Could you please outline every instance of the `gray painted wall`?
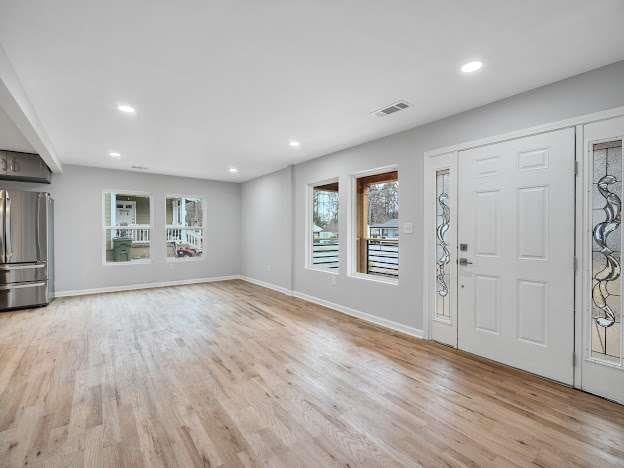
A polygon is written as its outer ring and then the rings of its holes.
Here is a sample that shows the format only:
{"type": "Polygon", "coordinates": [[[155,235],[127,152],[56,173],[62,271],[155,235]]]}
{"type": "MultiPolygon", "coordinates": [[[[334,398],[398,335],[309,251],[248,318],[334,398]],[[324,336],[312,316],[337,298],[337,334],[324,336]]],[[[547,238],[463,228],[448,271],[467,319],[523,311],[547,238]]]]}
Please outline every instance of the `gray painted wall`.
{"type": "MultiPolygon", "coordinates": [[[[423,327],[422,304],[422,242],[421,221],[423,214],[422,175],[423,171],[423,153],[427,150],[534,126],[624,105],[624,61],[423,126],[297,165],[293,169],[293,226],[292,289],[335,303],[419,329],[423,327]],[[411,235],[401,235],[400,281],[398,285],[384,284],[346,276],[345,255],[347,232],[345,207],[347,203],[349,176],[357,172],[398,163],[400,183],[400,222],[413,222],[415,232],[411,235]],[[340,224],[342,267],[335,285],[332,285],[331,274],[305,269],[305,216],[306,184],[339,176],[341,204],[340,224]]],[[[249,231],[261,231],[265,226],[282,222],[283,213],[267,206],[276,203],[281,203],[288,194],[284,186],[270,181],[275,178],[274,174],[243,184],[244,199],[255,200],[253,204],[243,203],[244,230],[249,231]]],[[[266,236],[246,237],[243,262],[243,273],[253,277],[268,259],[286,256],[287,252],[266,236]]],[[[267,274],[264,280],[271,281],[267,274]]],[[[283,286],[287,283],[275,283],[283,286]]]]}
{"type": "Polygon", "coordinates": [[[52,185],[0,182],[0,186],[24,190],[49,191],[55,200],[55,282],[57,291],[67,291],[202,278],[239,274],[241,261],[240,250],[241,217],[240,184],[102,169],[78,166],[64,165],[62,174],[54,175],[52,185]],[[150,264],[102,265],[102,191],[146,191],[152,195],[153,211],[150,264]],[[165,197],[168,193],[201,197],[205,199],[207,216],[204,223],[206,230],[204,254],[202,260],[167,262],[165,247],[165,197]]]}
{"type": "Polygon", "coordinates": [[[242,185],[242,209],[241,213],[242,223],[242,274],[255,279],[273,284],[288,289],[292,289],[291,277],[292,269],[292,166],[282,170],[251,181],[242,185]]]}

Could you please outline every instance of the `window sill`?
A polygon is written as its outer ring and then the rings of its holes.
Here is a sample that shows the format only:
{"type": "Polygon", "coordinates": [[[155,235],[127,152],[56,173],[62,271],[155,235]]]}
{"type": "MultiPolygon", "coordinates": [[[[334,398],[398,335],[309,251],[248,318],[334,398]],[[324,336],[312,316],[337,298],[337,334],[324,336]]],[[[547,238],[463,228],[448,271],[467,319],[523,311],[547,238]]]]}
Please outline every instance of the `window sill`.
{"type": "Polygon", "coordinates": [[[151,264],[151,259],[143,259],[139,260],[133,260],[125,262],[104,262],[104,266],[119,266],[140,265],[144,265],[151,264]]]}
{"type": "Polygon", "coordinates": [[[180,263],[195,262],[199,262],[205,260],[205,258],[202,254],[202,256],[188,257],[166,257],[166,261],[169,263],[180,263]]]}
{"type": "Polygon", "coordinates": [[[399,279],[387,278],[369,274],[361,273],[352,273],[347,276],[356,279],[360,279],[389,285],[398,286],[399,284],[399,279]]]}
{"type": "Polygon", "coordinates": [[[326,273],[332,275],[338,276],[340,273],[339,269],[335,270],[332,270],[315,267],[310,266],[306,266],[305,269],[308,270],[317,272],[326,273]]]}

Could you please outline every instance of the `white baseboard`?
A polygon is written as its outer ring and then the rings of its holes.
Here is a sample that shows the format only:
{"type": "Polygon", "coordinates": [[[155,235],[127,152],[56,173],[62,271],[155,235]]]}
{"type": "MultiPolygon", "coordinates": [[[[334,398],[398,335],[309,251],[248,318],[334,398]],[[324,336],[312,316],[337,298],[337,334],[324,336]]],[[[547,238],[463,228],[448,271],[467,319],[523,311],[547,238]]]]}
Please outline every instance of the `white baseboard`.
{"type": "Polygon", "coordinates": [[[345,306],[333,303],[329,301],[320,298],[296,291],[292,291],[292,296],[332,309],[339,312],[385,328],[400,332],[418,338],[424,338],[424,330],[407,326],[391,320],[380,317],[345,306]]]}
{"type": "Polygon", "coordinates": [[[286,295],[292,296],[293,295],[291,290],[275,284],[266,282],[252,278],[247,276],[241,275],[239,278],[247,282],[260,286],[277,291],[286,295]]]}
{"type": "Polygon", "coordinates": [[[158,288],[163,287],[187,285],[223,281],[238,279],[240,279],[240,275],[229,275],[225,276],[222,276],[203,278],[180,280],[161,282],[135,284],[122,286],[117,286],[78,290],[57,291],[54,297],[62,297],[88,295],[92,294],[117,292],[134,290],[158,288]]]}
{"type": "Polygon", "coordinates": [[[242,275],[239,279],[264,287],[319,305],[329,308],[336,311],[391,330],[396,331],[418,338],[425,339],[425,334],[423,330],[401,324],[397,322],[386,319],[345,306],[333,303],[329,301],[320,298],[296,291],[289,290],[286,288],[242,275]]]}

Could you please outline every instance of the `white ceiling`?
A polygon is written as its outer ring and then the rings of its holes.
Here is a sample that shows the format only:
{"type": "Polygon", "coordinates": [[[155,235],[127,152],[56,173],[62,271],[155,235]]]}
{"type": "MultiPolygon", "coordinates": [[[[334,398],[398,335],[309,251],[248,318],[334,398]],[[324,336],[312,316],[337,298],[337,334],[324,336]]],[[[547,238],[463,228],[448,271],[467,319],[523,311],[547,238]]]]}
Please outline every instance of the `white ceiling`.
{"type": "Polygon", "coordinates": [[[529,0],[512,2],[499,0],[289,1],[284,0],[174,1],[132,0],[28,2],[21,0],[0,0],[0,40],[62,162],[104,167],[129,168],[132,164],[146,166],[152,172],[226,180],[245,180],[285,166],[406,129],[613,62],[624,58],[623,0],[529,0]],[[415,107],[384,119],[370,115],[372,111],[403,98],[415,107]],[[457,72],[462,63],[478,57],[486,63],[483,71],[469,77],[457,72]],[[120,101],[136,106],[137,116],[121,115],[115,108],[120,101]],[[301,141],[300,150],[287,146],[290,137],[301,141]],[[107,156],[112,149],[124,155],[118,162],[107,156]],[[226,170],[231,164],[241,169],[237,177],[226,170]]]}

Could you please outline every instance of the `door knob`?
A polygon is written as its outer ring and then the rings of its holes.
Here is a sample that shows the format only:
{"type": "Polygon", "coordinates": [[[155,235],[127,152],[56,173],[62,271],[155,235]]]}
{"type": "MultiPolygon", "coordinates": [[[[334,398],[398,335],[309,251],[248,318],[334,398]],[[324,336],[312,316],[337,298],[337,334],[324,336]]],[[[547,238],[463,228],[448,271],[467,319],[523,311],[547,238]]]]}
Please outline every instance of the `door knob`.
{"type": "Polygon", "coordinates": [[[459,260],[459,264],[464,266],[467,265],[473,264],[473,262],[466,258],[460,258],[459,260]]]}

